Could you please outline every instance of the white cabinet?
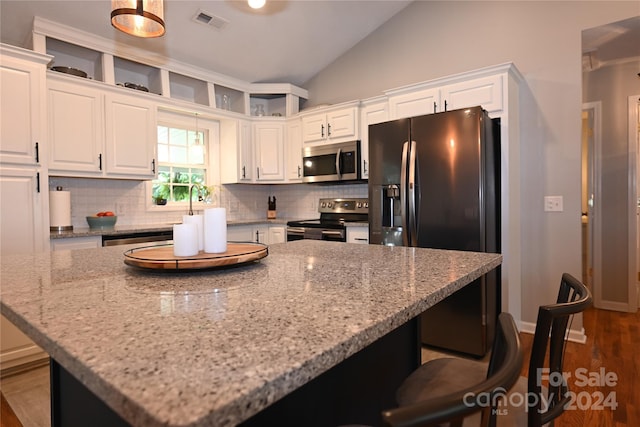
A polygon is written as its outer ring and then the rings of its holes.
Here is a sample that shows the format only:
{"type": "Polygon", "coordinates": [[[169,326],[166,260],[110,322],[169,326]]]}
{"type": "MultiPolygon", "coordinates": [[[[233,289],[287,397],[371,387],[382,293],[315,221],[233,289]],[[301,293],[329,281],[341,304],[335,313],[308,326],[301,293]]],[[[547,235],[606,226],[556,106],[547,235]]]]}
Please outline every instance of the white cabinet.
{"type": "Polygon", "coordinates": [[[253,225],[232,225],[227,228],[227,237],[228,241],[239,242],[252,242],[266,244],[286,243],[286,227],[282,226],[277,226],[265,224],[255,224],[253,225]]]}
{"type": "Polygon", "coordinates": [[[103,97],[101,91],[87,87],[82,88],[74,84],[49,79],[48,86],[48,119],[50,148],[49,165],[50,173],[55,174],[76,176],[80,175],[101,176],[104,165],[102,148],[104,140],[103,97]]]}
{"type": "Polygon", "coordinates": [[[490,113],[502,110],[503,106],[503,87],[504,83],[502,74],[488,74],[484,71],[476,73],[467,73],[445,78],[391,90],[385,92],[389,98],[389,110],[391,119],[396,119],[416,116],[480,105],[490,113]]]}
{"type": "Polygon", "coordinates": [[[346,226],[346,243],[366,244],[370,243],[369,242],[369,231],[368,227],[356,226],[346,226]]]}
{"type": "Polygon", "coordinates": [[[411,89],[407,92],[400,92],[396,94],[389,94],[389,111],[391,119],[397,119],[434,113],[440,100],[440,90],[437,88],[427,88],[425,89],[411,89]]]}
{"type": "Polygon", "coordinates": [[[339,142],[357,139],[359,131],[358,126],[359,120],[357,102],[351,106],[333,109],[323,109],[319,111],[302,116],[302,139],[304,143],[325,142],[339,142]]]}
{"type": "Polygon", "coordinates": [[[268,237],[269,244],[284,243],[286,242],[286,227],[282,226],[269,226],[268,237]]]}
{"type": "MultiPolygon", "coordinates": [[[[46,154],[46,65],[52,57],[0,43],[0,115],[2,123],[0,127],[0,205],[2,209],[0,216],[0,257],[8,254],[41,251],[47,247],[49,238],[47,169],[46,154]]],[[[18,370],[20,366],[48,358],[46,354],[3,316],[0,316],[0,368],[4,373],[8,368],[18,370]]],[[[2,282],[3,289],[10,289],[11,283],[2,282]]]]}
{"type": "Polygon", "coordinates": [[[253,179],[253,156],[252,125],[250,121],[246,120],[221,120],[220,124],[221,134],[220,157],[221,155],[220,171],[221,183],[225,184],[238,183],[250,183],[253,179]]]}
{"type": "Polygon", "coordinates": [[[0,249],[1,254],[41,251],[45,249],[44,241],[48,239],[48,220],[43,209],[44,199],[48,194],[47,186],[40,181],[46,179],[39,172],[33,169],[13,167],[7,167],[3,165],[0,169],[0,197],[2,212],[0,216],[0,228],[1,232],[0,249]]]}
{"type": "Polygon", "coordinates": [[[287,125],[286,140],[287,140],[286,153],[287,154],[286,159],[287,181],[292,182],[302,182],[302,125],[300,119],[289,120],[287,125]]]}
{"type": "Polygon", "coordinates": [[[10,55],[15,50],[4,44],[0,57],[0,115],[2,122],[0,129],[0,162],[27,165],[37,165],[40,161],[40,151],[42,147],[44,111],[42,101],[44,87],[44,64],[41,59],[40,63],[10,55]]]}
{"type": "Polygon", "coordinates": [[[49,134],[50,146],[49,167],[51,175],[121,178],[153,178],[155,174],[155,155],[157,136],[157,121],[156,106],[153,102],[131,95],[106,92],[97,89],[88,83],[74,83],[50,77],[48,84],[49,134]]]}
{"type": "Polygon", "coordinates": [[[221,180],[222,184],[239,183],[285,182],[285,124],[283,120],[273,121],[261,120],[257,122],[224,120],[221,124],[221,180]]]}
{"type": "Polygon", "coordinates": [[[56,239],[51,239],[50,246],[52,251],[70,250],[81,249],[87,249],[98,248],[102,246],[102,240],[101,236],[87,236],[85,237],[64,238],[56,239]]]}
{"type": "Polygon", "coordinates": [[[369,160],[368,155],[369,151],[369,147],[368,143],[369,139],[369,134],[368,129],[369,125],[384,122],[389,120],[389,109],[387,99],[386,97],[376,97],[362,102],[362,106],[360,110],[361,122],[362,129],[360,133],[361,135],[361,177],[364,179],[368,179],[369,167],[369,160]]]}
{"type": "Polygon", "coordinates": [[[284,154],[284,123],[280,122],[260,122],[254,124],[253,131],[256,168],[256,181],[283,181],[285,177],[284,154]]]}
{"type": "Polygon", "coordinates": [[[112,176],[121,175],[127,177],[147,178],[154,179],[156,172],[155,155],[157,143],[157,124],[156,107],[151,101],[139,100],[134,97],[114,94],[106,94],[105,99],[106,159],[106,173],[112,176]]]}

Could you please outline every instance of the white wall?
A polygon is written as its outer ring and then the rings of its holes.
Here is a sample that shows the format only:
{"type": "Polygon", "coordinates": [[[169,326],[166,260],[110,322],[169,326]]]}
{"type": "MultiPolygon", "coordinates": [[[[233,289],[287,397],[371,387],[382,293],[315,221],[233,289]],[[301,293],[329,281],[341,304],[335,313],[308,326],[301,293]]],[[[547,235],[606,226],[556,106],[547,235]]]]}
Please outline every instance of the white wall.
{"type": "Polygon", "coordinates": [[[380,95],[383,90],[505,62],[514,62],[525,78],[524,98],[521,104],[522,249],[522,320],[535,322],[538,306],[555,299],[561,274],[566,271],[581,278],[580,192],[581,128],[581,30],[638,15],[638,2],[583,2],[579,1],[529,2],[446,2],[416,1],[304,85],[308,90],[313,104],[332,103],[380,95]],[[543,213],[543,195],[562,195],[564,199],[564,213],[543,213]]]}

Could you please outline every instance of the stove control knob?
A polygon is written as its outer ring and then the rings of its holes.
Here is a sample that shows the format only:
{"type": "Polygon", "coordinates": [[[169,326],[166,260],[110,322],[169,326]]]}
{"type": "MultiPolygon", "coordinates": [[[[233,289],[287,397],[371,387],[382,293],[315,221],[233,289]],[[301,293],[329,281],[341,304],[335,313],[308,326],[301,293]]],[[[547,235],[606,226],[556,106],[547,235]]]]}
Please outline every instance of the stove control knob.
{"type": "Polygon", "coordinates": [[[327,208],[332,208],[333,206],[332,202],[327,202],[327,208]]]}
{"type": "Polygon", "coordinates": [[[325,202],[321,202],[320,206],[323,208],[327,205],[326,204],[325,202]]]}
{"type": "Polygon", "coordinates": [[[364,205],[364,207],[368,209],[368,202],[365,202],[364,205]]]}
{"type": "Polygon", "coordinates": [[[358,202],[357,204],[357,208],[362,208],[363,205],[362,202],[358,202]]]}

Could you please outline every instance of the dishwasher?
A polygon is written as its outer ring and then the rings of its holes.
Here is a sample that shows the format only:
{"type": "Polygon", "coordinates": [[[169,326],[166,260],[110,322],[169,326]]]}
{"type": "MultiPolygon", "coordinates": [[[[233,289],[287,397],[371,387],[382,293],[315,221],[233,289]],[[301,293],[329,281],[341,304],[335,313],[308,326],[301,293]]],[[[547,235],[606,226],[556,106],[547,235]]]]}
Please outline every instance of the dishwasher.
{"type": "Polygon", "coordinates": [[[134,232],[130,233],[113,235],[102,235],[102,246],[113,246],[140,243],[173,243],[173,230],[168,230],[166,231],[134,232]]]}

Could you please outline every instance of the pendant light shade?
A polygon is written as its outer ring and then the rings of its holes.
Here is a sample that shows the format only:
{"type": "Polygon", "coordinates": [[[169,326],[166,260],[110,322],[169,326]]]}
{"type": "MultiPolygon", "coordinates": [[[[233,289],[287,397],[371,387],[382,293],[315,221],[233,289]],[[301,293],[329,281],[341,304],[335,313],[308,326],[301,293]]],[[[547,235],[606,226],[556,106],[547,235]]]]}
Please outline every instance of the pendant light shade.
{"type": "Polygon", "coordinates": [[[163,0],[112,0],[111,23],[117,29],[131,35],[144,38],[159,37],[165,34],[165,28],[163,6],[163,0]]]}

